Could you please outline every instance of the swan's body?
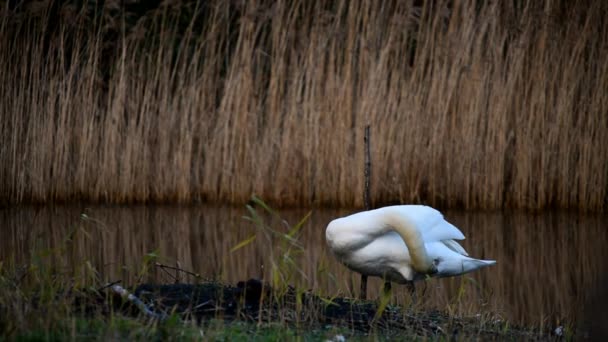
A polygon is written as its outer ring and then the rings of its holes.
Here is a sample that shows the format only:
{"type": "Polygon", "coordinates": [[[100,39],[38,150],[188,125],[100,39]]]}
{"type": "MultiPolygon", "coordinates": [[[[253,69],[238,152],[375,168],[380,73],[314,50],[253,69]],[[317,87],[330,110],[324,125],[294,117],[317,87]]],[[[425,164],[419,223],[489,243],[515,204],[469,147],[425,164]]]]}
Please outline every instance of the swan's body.
{"type": "Polygon", "coordinates": [[[494,260],[481,260],[470,258],[462,246],[455,241],[465,238],[460,230],[445,220],[440,212],[430,207],[421,205],[398,205],[362,212],[333,220],[328,226],[326,232],[327,243],[337,258],[349,268],[366,276],[377,276],[389,281],[403,284],[426,278],[428,276],[446,277],[459,275],[495,264],[494,260]]]}

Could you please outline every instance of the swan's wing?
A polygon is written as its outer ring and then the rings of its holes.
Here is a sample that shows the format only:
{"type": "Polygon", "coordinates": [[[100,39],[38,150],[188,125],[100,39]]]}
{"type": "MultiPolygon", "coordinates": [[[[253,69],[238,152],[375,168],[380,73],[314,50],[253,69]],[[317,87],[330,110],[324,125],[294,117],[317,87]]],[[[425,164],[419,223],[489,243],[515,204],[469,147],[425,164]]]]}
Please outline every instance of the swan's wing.
{"type": "MultiPolygon", "coordinates": [[[[448,240],[462,240],[466,238],[458,228],[446,221],[441,213],[435,209],[431,207],[420,205],[403,205],[399,207],[400,212],[413,222],[419,230],[425,242],[430,242],[448,240]]],[[[458,246],[464,251],[462,247],[458,246]]],[[[455,250],[461,254],[459,251],[455,250]]]]}
{"type": "Polygon", "coordinates": [[[443,240],[442,242],[451,250],[462,255],[467,256],[468,256],[468,254],[464,248],[457,242],[454,240],[443,240]]]}

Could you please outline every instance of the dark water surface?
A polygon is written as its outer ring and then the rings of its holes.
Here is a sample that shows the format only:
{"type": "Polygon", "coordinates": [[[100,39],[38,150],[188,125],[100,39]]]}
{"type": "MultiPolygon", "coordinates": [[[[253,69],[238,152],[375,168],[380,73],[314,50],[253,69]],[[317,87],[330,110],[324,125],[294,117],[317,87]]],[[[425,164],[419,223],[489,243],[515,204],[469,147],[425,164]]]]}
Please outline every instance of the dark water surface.
{"type": "MultiPolygon", "coordinates": [[[[146,273],[141,271],[151,252],[158,256],[158,262],[196,272],[208,279],[217,279],[231,283],[249,278],[267,276],[280,254],[278,241],[272,241],[242,216],[249,214],[244,207],[178,206],[131,206],[127,207],[91,206],[58,206],[54,207],[19,207],[0,209],[0,261],[6,266],[21,266],[33,261],[53,268],[54,272],[74,277],[78,281],[85,282],[92,269],[97,270],[96,283],[120,280],[128,286],[143,281],[174,282],[174,273],[152,265],[146,273]],[[257,232],[257,238],[241,249],[231,252],[233,248],[257,232]]],[[[421,305],[467,315],[492,313],[512,321],[543,326],[553,326],[593,314],[593,306],[603,293],[601,278],[606,269],[608,253],[608,231],[605,224],[606,216],[585,216],[569,213],[534,214],[493,212],[444,212],[446,218],[460,228],[468,238],[462,243],[472,257],[498,260],[498,265],[464,276],[450,279],[434,279],[417,285],[421,305]]],[[[324,230],[329,220],[349,213],[353,210],[315,210],[302,228],[301,241],[305,251],[297,261],[299,270],[294,267],[296,277],[293,282],[330,296],[338,294],[353,296],[358,293],[359,277],[334,260],[325,245],[324,230]]],[[[309,212],[304,210],[282,210],[281,215],[292,225],[309,212]]],[[[405,288],[394,286],[394,301],[398,304],[406,304],[410,298],[405,288]]],[[[378,296],[381,280],[370,279],[368,293],[370,297],[378,296]]],[[[285,222],[269,220],[276,231],[287,231],[285,222]]],[[[197,282],[194,277],[182,275],[178,281],[197,282]]]]}

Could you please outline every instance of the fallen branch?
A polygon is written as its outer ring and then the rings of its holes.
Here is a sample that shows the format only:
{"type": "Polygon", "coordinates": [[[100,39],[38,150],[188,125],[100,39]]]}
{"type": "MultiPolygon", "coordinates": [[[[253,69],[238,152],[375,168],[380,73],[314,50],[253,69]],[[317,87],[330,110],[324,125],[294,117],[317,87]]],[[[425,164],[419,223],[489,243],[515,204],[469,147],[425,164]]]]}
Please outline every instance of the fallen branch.
{"type": "Polygon", "coordinates": [[[96,291],[99,293],[104,290],[113,286],[121,282],[121,280],[119,280],[112,282],[108,283],[105,285],[97,289],[96,291]]]}
{"type": "Polygon", "coordinates": [[[162,321],[168,318],[168,317],[164,312],[158,313],[152,310],[136,296],[130,293],[125,289],[119,285],[113,285],[112,289],[115,293],[119,294],[122,298],[127,300],[134,304],[143,313],[147,316],[158,320],[162,321]]]}
{"type": "Polygon", "coordinates": [[[164,271],[173,277],[175,281],[179,280],[179,277],[177,272],[175,276],[174,276],[165,270],[165,269],[169,269],[181,272],[185,273],[199,279],[202,278],[200,274],[191,272],[183,269],[179,267],[175,267],[166,265],[156,262],[155,266],[159,267],[164,271]]]}

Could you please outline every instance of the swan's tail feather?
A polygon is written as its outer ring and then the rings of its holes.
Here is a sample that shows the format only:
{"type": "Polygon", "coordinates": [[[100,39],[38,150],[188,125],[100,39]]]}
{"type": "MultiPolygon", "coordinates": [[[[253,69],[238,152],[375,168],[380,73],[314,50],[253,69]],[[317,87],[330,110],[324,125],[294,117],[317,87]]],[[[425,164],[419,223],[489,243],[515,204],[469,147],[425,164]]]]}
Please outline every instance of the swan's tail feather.
{"type": "Polygon", "coordinates": [[[455,252],[465,256],[468,256],[468,253],[466,251],[457,241],[453,240],[443,240],[442,242],[450,249],[455,252]]]}
{"type": "Polygon", "coordinates": [[[462,273],[467,273],[481,268],[490,266],[496,264],[496,260],[484,260],[469,258],[462,260],[462,267],[464,272],[462,273]]]}
{"type": "Polygon", "coordinates": [[[466,257],[462,256],[461,258],[447,258],[443,260],[437,265],[438,271],[437,276],[442,277],[456,276],[475,271],[476,270],[496,264],[496,260],[483,260],[466,257]]]}

